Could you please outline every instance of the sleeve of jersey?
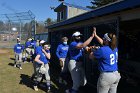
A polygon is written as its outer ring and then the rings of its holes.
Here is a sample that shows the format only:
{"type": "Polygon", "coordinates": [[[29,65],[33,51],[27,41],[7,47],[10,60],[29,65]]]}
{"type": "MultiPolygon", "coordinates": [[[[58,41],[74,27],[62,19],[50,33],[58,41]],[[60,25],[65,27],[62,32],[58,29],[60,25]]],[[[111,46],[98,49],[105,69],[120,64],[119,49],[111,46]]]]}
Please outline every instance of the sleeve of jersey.
{"type": "Polygon", "coordinates": [[[39,51],[38,50],[37,55],[41,55],[41,51],[39,51]]]}
{"type": "Polygon", "coordinates": [[[37,55],[40,51],[41,53],[41,48],[37,47],[35,51],[35,52],[37,55]]]}
{"type": "Polygon", "coordinates": [[[60,58],[59,52],[60,50],[60,46],[58,46],[56,52],[57,57],[60,58]]]}
{"type": "Polygon", "coordinates": [[[47,53],[50,53],[50,50],[46,50],[47,53]]]}
{"type": "Polygon", "coordinates": [[[99,59],[102,58],[103,55],[102,52],[101,48],[99,49],[95,51],[94,50],[94,54],[95,58],[99,59]]]}
{"type": "Polygon", "coordinates": [[[73,47],[75,47],[79,44],[75,42],[71,43],[72,48],[73,47]]]}

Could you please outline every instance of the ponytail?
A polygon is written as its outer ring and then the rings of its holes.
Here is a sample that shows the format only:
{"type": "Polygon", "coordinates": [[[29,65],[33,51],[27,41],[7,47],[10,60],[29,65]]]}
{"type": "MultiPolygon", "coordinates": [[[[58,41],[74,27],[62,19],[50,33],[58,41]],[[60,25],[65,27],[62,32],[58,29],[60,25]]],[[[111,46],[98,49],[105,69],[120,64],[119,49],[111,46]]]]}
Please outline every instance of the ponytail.
{"type": "Polygon", "coordinates": [[[109,44],[110,47],[113,51],[117,46],[117,40],[116,35],[111,33],[110,35],[109,33],[109,36],[111,40],[109,44]]]}

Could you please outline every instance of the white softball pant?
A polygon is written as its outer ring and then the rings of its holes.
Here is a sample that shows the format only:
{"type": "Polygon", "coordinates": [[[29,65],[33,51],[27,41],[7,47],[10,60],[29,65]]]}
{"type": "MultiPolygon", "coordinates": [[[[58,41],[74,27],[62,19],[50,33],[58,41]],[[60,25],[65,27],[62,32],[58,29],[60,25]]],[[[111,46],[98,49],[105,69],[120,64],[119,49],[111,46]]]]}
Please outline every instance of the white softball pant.
{"type": "Polygon", "coordinates": [[[16,66],[17,64],[21,65],[22,59],[22,53],[15,53],[15,62],[16,66]]]}
{"type": "Polygon", "coordinates": [[[84,86],[86,84],[87,80],[86,79],[84,70],[82,66],[82,62],[77,62],[74,60],[70,60],[68,65],[69,71],[70,71],[73,83],[73,85],[72,89],[76,90],[77,91],[78,90],[80,86],[84,86]]]}
{"type": "Polygon", "coordinates": [[[27,48],[25,49],[26,51],[25,57],[28,57],[30,55],[31,57],[31,53],[32,49],[31,48],[27,48]]]}
{"type": "Polygon", "coordinates": [[[121,78],[120,73],[117,72],[119,71],[114,71],[116,72],[101,72],[99,78],[98,77],[97,88],[97,93],[116,93],[117,92],[117,88],[120,78],[121,78]]]}
{"type": "MultiPolygon", "coordinates": [[[[36,64],[35,67],[36,65],[36,71],[37,77],[37,81],[40,82],[42,78],[42,74],[38,72],[40,71],[39,70],[41,66],[41,65],[36,64]]],[[[49,66],[50,65],[46,64],[44,65],[47,71],[46,70],[45,77],[46,81],[50,81],[50,73],[49,66]]]]}
{"type": "Polygon", "coordinates": [[[61,73],[63,73],[67,72],[68,68],[68,59],[64,58],[61,58],[63,63],[63,67],[61,67],[61,73]]]}

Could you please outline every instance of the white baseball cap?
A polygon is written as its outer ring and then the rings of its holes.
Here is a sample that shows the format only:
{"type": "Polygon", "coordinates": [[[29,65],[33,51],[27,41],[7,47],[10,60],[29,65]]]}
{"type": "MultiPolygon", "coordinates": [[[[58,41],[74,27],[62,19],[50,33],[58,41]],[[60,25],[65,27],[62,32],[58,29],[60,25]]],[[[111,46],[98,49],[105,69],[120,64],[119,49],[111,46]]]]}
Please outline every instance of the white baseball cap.
{"type": "Polygon", "coordinates": [[[108,33],[105,33],[103,39],[104,39],[111,42],[111,40],[108,35],[108,33]]]}
{"type": "Polygon", "coordinates": [[[31,41],[33,39],[29,38],[28,41],[31,41]]]}
{"type": "Polygon", "coordinates": [[[75,32],[75,34],[74,32],[72,36],[78,36],[83,35],[79,32],[75,32]]]}
{"type": "Polygon", "coordinates": [[[45,42],[46,41],[42,40],[40,42],[41,44],[45,42]]]}

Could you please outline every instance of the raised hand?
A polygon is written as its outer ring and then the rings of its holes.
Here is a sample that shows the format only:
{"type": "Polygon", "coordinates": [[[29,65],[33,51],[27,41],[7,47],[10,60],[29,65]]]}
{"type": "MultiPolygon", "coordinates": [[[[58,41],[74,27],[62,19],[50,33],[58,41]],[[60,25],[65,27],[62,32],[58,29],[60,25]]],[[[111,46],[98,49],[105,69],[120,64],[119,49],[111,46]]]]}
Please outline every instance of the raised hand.
{"type": "Polygon", "coordinates": [[[93,27],[93,32],[96,37],[96,27],[93,27]]]}
{"type": "Polygon", "coordinates": [[[93,27],[93,31],[92,36],[94,37],[96,33],[96,27],[93,27]]]}

